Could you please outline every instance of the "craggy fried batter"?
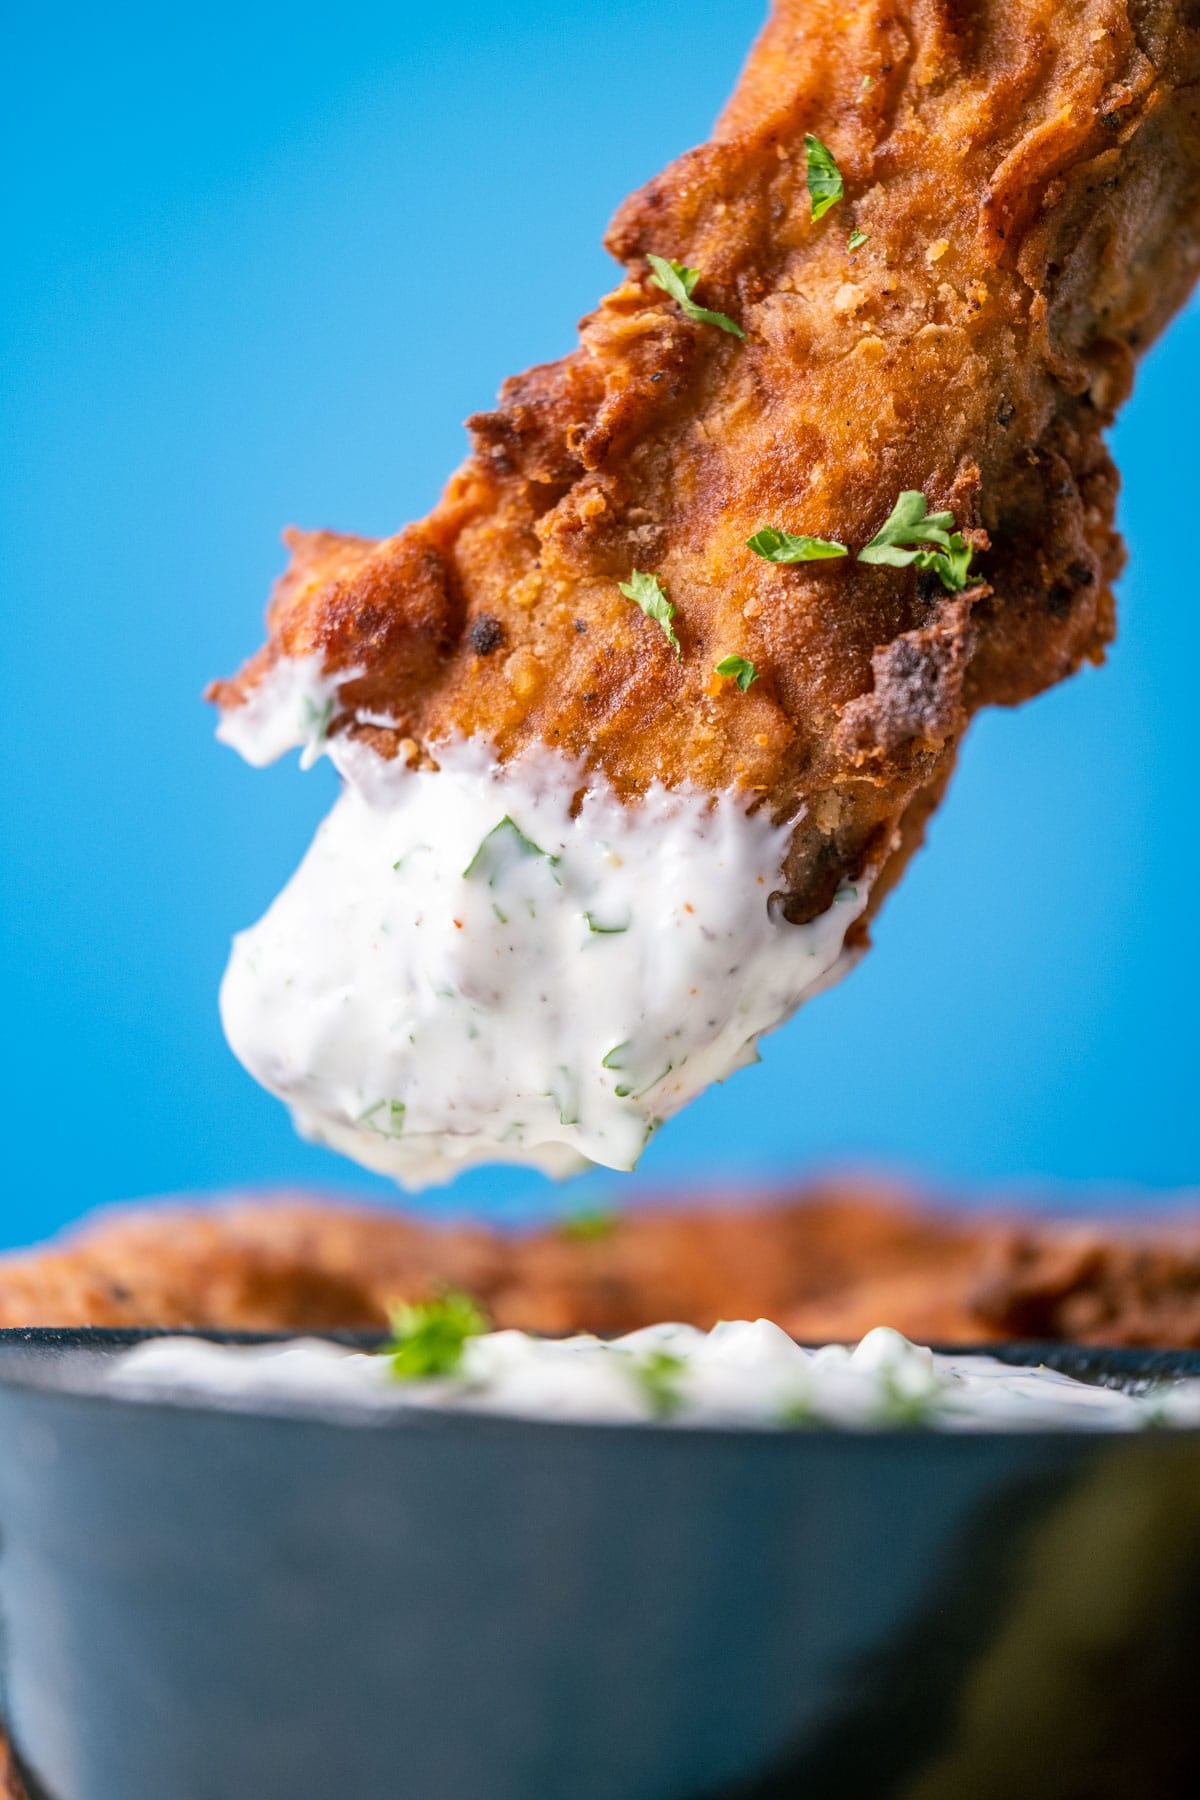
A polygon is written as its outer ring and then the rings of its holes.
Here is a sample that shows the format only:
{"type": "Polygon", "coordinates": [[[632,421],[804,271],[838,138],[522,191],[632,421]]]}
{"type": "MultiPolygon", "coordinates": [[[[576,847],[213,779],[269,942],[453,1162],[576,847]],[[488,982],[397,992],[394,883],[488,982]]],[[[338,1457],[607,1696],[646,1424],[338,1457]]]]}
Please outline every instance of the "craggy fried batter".
{"type": "Polygon", "coordinates": [[[686,154],[621,208],[606,238],[624,278],[586,320],[574,353],[506,382],[497,409],[469,420],[475,448],[430,516],[382,542],[292,530],[292,563],[270,600],[268,645],[234,678],[209,690],[221,707],[236,708],[277,657],[319,653],[328,672],[346,671],[333,728],[409,756],[454,732],[489,735],[506,758],[534,739],[563,748],[634,796],[653,779],[752,789],[796,828],[788,867],[789,917],[807,919],[827,905],[837,883],[890,855],[873,904],[897,876],[945,782],[968,716],[983,703],[1015,704],[1101,656],[1115,624],[1112,586],[1123,556],[1113,523],[1117,478],[1102,433],[1129,390],[1134,359],[1188,294],[1200,260],[1200,21],[1185,0],[861,0],[779,0],[711,143],[686,154]],[[949,509],[977,547],[978,581],[952,595],[931,575],[840,560],[782,568],[757,559],[745,541],[767,523],[861,547],[878,531],[902,489],[922,489],[932,510],[949,509]],[[648,252],[698,268],[697,300],[740,321],[747,340],[690,319],[649,278],[648,252]],[[674,605],[682,658],[616,586],[636,568],[661,574],[674,605]],[[806,184],[805,133],[829,146],[845,178],[845,198],[814,223],[806,184]],[[712,671],[731,652],[751,658],[762,677],[745,693],[712,671]]]}
{"type": "Polygon", "coordinates": [[[103,1218],[59,1243],[0,1260],[0,1326],[154,1326],[297,1331],[383,1327],[391,1304],[457,1286],[477,1296],[496,1324],[555,1334],[584,1329],[615,1335],[668,1317],[708,1328],[720,1318],[768,1316],[805,1341],[852,1340],[883,1321],[920,1340],[949,1342],[1014,1337],[1181,1347],[1200,1344],[1200,1232],[1195,1228],[1129,1228],[938,1211],[875,1184],[823,1183],[789,1196],[709,1195],[702,1204],[659,1204],[575,1229],[569,1223],[518,1234],[479,1224],[443,1226],[386,1211],[350,1210],[303,1197],[231,1203],[203,1213],[166,1207],[103,1218]]]}

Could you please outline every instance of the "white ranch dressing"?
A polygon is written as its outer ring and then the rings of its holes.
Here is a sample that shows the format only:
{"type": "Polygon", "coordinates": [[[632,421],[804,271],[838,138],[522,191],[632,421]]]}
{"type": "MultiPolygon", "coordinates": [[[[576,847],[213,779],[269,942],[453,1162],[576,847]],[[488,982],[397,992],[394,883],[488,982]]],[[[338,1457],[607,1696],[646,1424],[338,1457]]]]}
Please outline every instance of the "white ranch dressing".
{"type": "MultiPolygon", "coordinates": [[[[555,751],[538,747],[503,765],[481,739],[438,746],[438,769],[412,769],[339,737],[327,746],[346,783],[295,876],[258,924],[238,936],[221,991],[222,1016],[230,1044],[252,1075],[289,1105],[299,1131],[410,1187],[447,1179],[461,1166],[487,1161],[526,1161],[561,1176],[591,1163],[632,1170],[654,1129],[709,1085],[756,1058],[756,1040],[851,966],[843,938],[868,901],[867,882],[843,889],[825,913],[805,926],[788,925],[771,905],[792,830],[748,809],[749,795],[653,787],[633,805],[555,751]]],[[[250,760],[265,760],[282,735],[272,722],[250,760]]]]}
{"type": "Polygon", "coordinates": [[[325,749],[326,734],[333,716],[339,685],[354,678],[357,671],[340,671],[335,677],[326,673],[320,652],[301,658],[279,657],[253,686],[241,704],[223,710],[216,731],[217,739],[233,748],[253,767],[264,767],[296,747],[301,750],[301,767],[309,767],[325,749]]]}
{"type": "Polygon", "coordinates": [[[1140,1394],[1082,1382],[1048,1368],[1014,1366],[984,1355],[949,1356],[933,1352],[882,1326],[868,1333],[856,1347],[801,1348],[775,1324],[763,1320],[723,1322],[707,1333],[683,1324],[657,1324],[609,1341],[584,1334],[554,1341],[507,1329],[467,1339],[456,1375],[417,1381],[398,1381],[386,1356],[349,1351],[326,1341],[310,1339],[250,1348],[224,1346],[194,1338],[152,1339],[115,1359],[104,1381],[133,1399],[171,1394],[209,1404],[303,1406],[321,1413],[398,1407],[437,1408],[594,1423],[658,1423],[752,1428],[825,1427],[864,1430],[929,1426],[952,1431],[1046,1429],[1126,1431],[1153,1426],[1200,1427],[1200,1381],[1176,1381],[1140,1394]]]}

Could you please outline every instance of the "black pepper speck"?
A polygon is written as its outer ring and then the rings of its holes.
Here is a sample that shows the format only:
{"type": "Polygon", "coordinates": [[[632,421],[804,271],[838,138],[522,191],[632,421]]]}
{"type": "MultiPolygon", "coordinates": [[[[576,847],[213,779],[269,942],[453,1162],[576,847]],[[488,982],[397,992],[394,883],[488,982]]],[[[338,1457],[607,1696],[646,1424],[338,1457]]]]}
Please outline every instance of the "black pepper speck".
{"type": "Polygon", "coordinates": [[[476,653],[481,656],[489,655],[504,642],[504,629],[500,620],[493,615],[484,613],[479,616],[472,625],[470,635],[472,646],[476,653]]]}

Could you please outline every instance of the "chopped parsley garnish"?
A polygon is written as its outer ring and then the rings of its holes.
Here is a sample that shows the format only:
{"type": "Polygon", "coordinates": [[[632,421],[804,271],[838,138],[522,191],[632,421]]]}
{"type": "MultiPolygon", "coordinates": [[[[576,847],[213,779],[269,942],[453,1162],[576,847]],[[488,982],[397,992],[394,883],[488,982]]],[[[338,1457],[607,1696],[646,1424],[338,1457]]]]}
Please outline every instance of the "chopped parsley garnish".
{"type": "Polygon", "coordinates": [[[327,697],[319,704],[309,695],[304,695],[302,705],[304,726],[312,743],[319,745],[324,743],[333,717],[334,703],[332,695],[327,697]]]}
{"type": "Polygon", "coordinates": [[[743,340],[746,334],[742,327],[725,314],[702,307],[691,298],[700,277],[700,271],[686,266],[673,259],[668,260],[649,252],[646,257],[653,271],[651,281],[675,300],[686,317],[694,322],[712,325],[743,340]]]}
{"type": "Polygon", "coordinates": [[[753,663],[740,655],[728,655],[715,666],[715,673],[720,676],[735,679],[739,688],[744,694],[759,675],[753,663]]]}
{"type": "Polygon", "coordinates": [[[584,915],[589,931],[594,934],[603,935],[609,935],[622,934],[629,929],[631,921],[627,919],[624,923],[616,924],[603,923],[594,913],[587,911],[584,915]]]}
{"type": "Polygon", "coordinates": [[[560,1125],[573,1125],[579,1122],[579,1105],[578,1082],[571,1069],[560,1065],[552,1085],[545,1091],[545,1096],[553,1100],[558,1108],[560,1125]]]}
{"type": "Polygon", "coordinates": [[[313,766],[326,746],[329,731],[334,715],[334,700],[332,695],[328,696],[319,704],[309,695],[303,695],[301,713],[305,740],[300,757],[300,767],[306,770],[313,766]]]}
{"type": "Polygon", "coordinates": [[[487,1331],[488,1321],[474,1300],[467,1293],[448,1289],[438,1298],[424,1302],[397,1306],[391,1313],[391,1337],[380,1352],[391,1360],[391,1373],[398,1379],[413,1380],[451,1376],[459,1373],[466,1341],[487,1331]]]}
{"type": "Polygon", "coordinates": [[[633,1063],[629,1053],[633,1051],[632,1041],[625,1041],[614,1046],[602,1059],[601,1067],[631,1077],[626,1082],[615,1085],[613,1091],[616,1097],[639,1099],[670,1074],[673,1066],[670,1062],[650,1080],[635,1089],[635,1079],[641,1081],[641,1076],[633,1077],[633,1063]]]}
{"type": "Polygon", "coordinates": [[[634,1081],[641,1081],[641,1076],[633,1074],[633,1063],[629,1054],[634,1049],[631,1040],[616,1044],[602,1059],[601,1066],[605,1069],[631,1076],[627,1082],[613,1086],[615,1097],[640,1099],[648,1093],[672,1072],[673,1064],[669,1062],[652,1079],[635,1088],[634,1081]]]}
{"type": "Polygon", "coordinates": [[[661,1419],[670,1418],[679,1411],[684,1402],[679,1383],[686,1367],[682,1359],[666,1351],[656,1350],[636,1358],[632,1365],[632,1374],[646,1404],[654,1416],[661,1419]]]}
{"type": "Polygon", "coordinates": [[[559,1233],[572,1242],[592,1242],[606,1240],[614,1234],[618,1223],[618,1216],[615,1211],[598,1206],[579,1209],[562,1219],[559,1224],[559,1233]]]}
{"type": "Polygon", "coordinates": [[[819,139],[810,133],[805,135],[807,186],[810,197],[812,221],[818,220],[837,202],[843,197],[844,189],[842,176],[833,155],[819,139]]]}
{"type": "Polygon", "coordinates": [[[879,1373],[880,1390],[879,1415],[880,1423],[894,1429],[910,1429],[930,1423],[935,1415],[936,1396],[933,1391],[910,1391],[895,1369],[885,1367],[879,1373]]]}
{"type": "Polygon", "coordinates": [[[869,240],[869,234],[855,227],[849,235],[847,247],[850,252],[854,252],[869,240]]]}
{"type": "Polygon", "coordinates": [[[953,514],[948,511],[929,515],[924,495],[919,491],[909,490],[901,493],[891,515],[879,532],[858,555],[859,562],[896,567],[913,566],[936,573],[946,589],[951,592],[960,591],[967,585],[972,548],[955,528],[953,514]]]}
{"type": "Polygon", "coordinates": [[[555,871],[560,860],[558,856],[545,851],[523,833],[510,816],[506,816],[485,836],[463,873],[463,879],[485,879],[492,888],[520,862],[532,858],[541,859],[546,863],[556,883],[562,884],[555,871]]]}
{"type": "Polygon", "coordinates": [[[382,1136],[399,1137],[403,1133],[406,1110],[405,1103],[394,1100],[379,1099],[359,1116],[355,1123],[366,1126],[372,1131],[382,1136]]]}
{"type": "MultiPolygon", "coordinates": [[[[601,1058],[601,1069],[615,1069],[616,1075],[631,1075],[630,1051],[634,1048],[629,1039],[623,1044],[614,1044],[606,1056],[601,1058]]],[[[632,1082],[620,1082],[612,1088],[617,1100],[639,1100],[660,1082],[664,1082],[671,1071],[671,1064],[667,1063],[666,1069],[661,1069],[652,1081],[634,1091],[632,1082]]]]}
{"type": "Polygon", "coordinates": [[[393,872],[397,872],[406,864],[409,859],[419,853],[429,851],[430,846],[426,844],[412,845],[400,855],[392,865],[393,872]]]}
{"type": "Polygon", "coordinates": [[[844,557],[848,554],[846,547],[837,542],[806,535],[795,535],[776,527],[768,526],[762,528],[747,541],[748,547],[765,560],[778,564],[788,564],[844,557]]]}
{"type": "Polygon", "coordinates": [[[806,1393],[799,1393],[787,1400],[779,1409],[776,1415],[776,1423],[787,1429],[816,1429],[821,1427],[824,1422],[817,1413],[810,1395],[806,1393]]]}
{"type": "MultiPolygon", "coordinates": [[[[669,1062],[655,1076],[636,1089],[632,1081],[615,1085],[613,1090],[615,1097],[641,1099],[662,1081],[672,1072],[673,1064],[669,1062]]],[[[623,1063],[608,1065],[621,1072],[625,1072],[623,1063]]],[[[618,1049],[624,1050],[627,1046],[619,1046],[618,1049]]]]}
{"type": "Polygon", "coordinates": [[[665,636],[674,649],[678,660],[682,661],[682,650],[671,621],[676,616],[676,608],[669,600],[663,583],[657,574],[641,572],[635,569],[627,582],[619,582],[619,590],[627,598],[634,601],[648,618],[659,624],[665,636]]]}

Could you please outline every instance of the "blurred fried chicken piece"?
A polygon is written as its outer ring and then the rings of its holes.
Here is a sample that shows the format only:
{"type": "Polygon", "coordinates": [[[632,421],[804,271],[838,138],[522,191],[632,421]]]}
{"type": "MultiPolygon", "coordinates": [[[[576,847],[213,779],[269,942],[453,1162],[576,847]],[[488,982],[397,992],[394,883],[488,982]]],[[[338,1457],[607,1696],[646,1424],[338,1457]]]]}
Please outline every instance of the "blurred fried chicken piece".
{"type": "Polygon", "coordinates": [[[0,1260],[0,1327],[94,1325],[302,1331],[383,1327],[391,1304],[456,1286],[476,1295],[496,1324],[555,1334],[584,1329],[613,1335],[669,1317],[707,1328],[721,1318],[768,1316],[805,1341],[853,1339],[884,1322],[919,1340],[950,1342],[1015,1337],[1183,1347],[1200,1344],[1200,1228],[1059,1223],[1034,1218],[937,1210],[875,1184],[820,1183],[791,1196],[711,1194],[699,1203],[673,1201],[518,1233],[478,1224],[439,1225],[381,1210],[352,1210],[302,1196],[232,1202],[206,1211],[163,1207],[101,1217],[61,1242],[0,1260]]]}
{"type": "Polygon", "coordinates": [[[4,1800],[27,1800],[26,1792],[11,1758],[6,1739],[0,1732],[0,1797],[4,1800]]]}
{"type": "Polygon", "coordinates": [[[887,861],[875,901],[895,878],[941,793],[968,716],[983,703],[1015,704],[1101,656],[1115,623],[1112,586],[1123,556],[1113,523],[1117,480],[1102,434],[1129,389],[1134,359],[1188,295],[1200,259],[1200,16],[1183,0],[978,0],[779,0],[711,143],[686,154],[621,208],[606,239],[625,276],[583,324],[575,352],[506,382],[497,409],[470,419],[474,450],[429,518],[380,543],[326,532],[288,532],[293,561],[271,598],[268,645],[210,697],[237,709],[279,657],[319,656],[327,672],[344,672],[332,728],[409,758],[450,733],[488,734],[505,758],[537,739],[603,769],[627,797],[656,779],[759,792],[781,820],[798,819],[788,869],[788,916],[804,920],[826,907],[839,881],[887,861]],[[905,490],[920,490],[972,539],[980,579],[949,593],[935,575],[844,560],[777,567],[751,553],[746,539],[767,524],[863,547],[905,490]],[[700,270],[695,302],[731,315],[747,337],[690,318],[651,278],[650,253],[700,270]],[[673,604],[682,657],[617,586],[636,569],[659,573],[673,604]],[[845,197],[814,222],[806,180],[806,133],[828,146],[844,176],[845,197]],[[750,658],[761,676],[745,694],[712,671],[730,653],[750,658]]]}

